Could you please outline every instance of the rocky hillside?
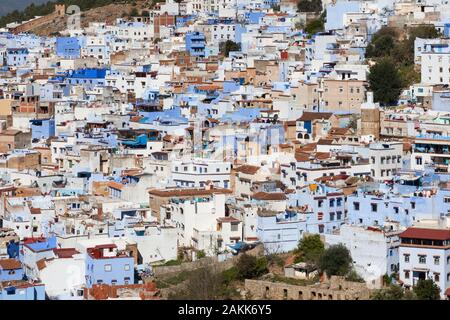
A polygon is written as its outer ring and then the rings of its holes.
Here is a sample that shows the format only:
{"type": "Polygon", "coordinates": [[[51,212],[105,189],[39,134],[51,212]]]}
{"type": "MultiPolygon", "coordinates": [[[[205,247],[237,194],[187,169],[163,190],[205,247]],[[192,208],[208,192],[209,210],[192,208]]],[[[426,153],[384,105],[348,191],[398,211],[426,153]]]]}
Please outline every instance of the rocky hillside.
{"type": "MultiPolygon", "coordinates": [[[[39,6],[37,1],[35,1],[30,5],[21,11],[14,11],[2,16],[0,14],[0,27],[5,27],[8,23],[15,22],[26,21],[35,17],[36,16],[44,16],[53,12],[54,10],[55,4],[64,4],[67,8],[71,5],[78,5],[82,11],[88,11],[92,9],[98,9],[102,11],[103,19],[108,19],[111,15],[116,16],[118,12],[112,11],[107,11],[101,8],[118,8],[119,10],[124,7],[129,8],[129,12],[122,12],[122,14],[130,14],[133,7],[135,7],[138,12],[144,8],[148,8],[154,0],[55,0],[51,1],[47,1],[39,6]],[[114,5],[114,7],[107,7],[110,5],[114,5]]],[[[0,0],[1,2],[7,0],[0,0]]],[[[29,0],[22,0],[27,1],[29,0]]]]}
{"type": "MultiPolygon", "coordinates": [[[[89,23],[99,21],[103,21],[110,24],[114,22],[117,18],[129,16],[130,13],[133,8],[132,4],[110,4],[108,5],[92,9],[82,12],[81,17],[81,23],[82,27],[87,27],[89,23]]],[[[56,23],[53,23],[40,26],[32,31],[34,33],[38,35],[45,36],[56,35],[61,31],[66,29],[67,17],[58,19],[56,23]]]]}

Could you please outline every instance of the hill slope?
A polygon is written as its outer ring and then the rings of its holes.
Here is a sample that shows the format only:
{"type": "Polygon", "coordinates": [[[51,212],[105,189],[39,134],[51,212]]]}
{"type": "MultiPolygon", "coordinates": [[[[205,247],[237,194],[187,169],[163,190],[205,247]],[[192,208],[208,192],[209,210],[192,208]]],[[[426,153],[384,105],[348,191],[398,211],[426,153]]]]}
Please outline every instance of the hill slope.
{"type": "MultiPolygon", "coordinates": [[[[3,27],[7,24],[12,22],[28,20],[36,16],[41,16],[46,15],[54,11],[54,4],[65,4],[67,7],[71,5],[78,5],[82,11],[90,10],[91,9],[105,6],[111,4],[131,4],[139,1],[133,0],[53,0],[40,5],[36,5],[32,4],[28,6],[22,11],[14,11],[7,14],[0,18],[0,27],[3,27]]],[[[25,1],[30,2],[30,0],[20,0],[25,1]]],[[[105,14],[105,18],[107,18],[107,14],[105,14]]],[[[36,2],[36,0],[31,1],[36,2]]],[[[7,0],[0,0],[5,1],[7,0]]]]}
{"type": "Polygon", "coordinates": [[[15,10],[22,11],[28,6],[32,4],[36,5],[37,6],[44,3],[48,2],[48,0],[22,0],[8,1],[4,0],[6,1],[1,1],[0,10],[0,17],[1,17],[15,10]]]}

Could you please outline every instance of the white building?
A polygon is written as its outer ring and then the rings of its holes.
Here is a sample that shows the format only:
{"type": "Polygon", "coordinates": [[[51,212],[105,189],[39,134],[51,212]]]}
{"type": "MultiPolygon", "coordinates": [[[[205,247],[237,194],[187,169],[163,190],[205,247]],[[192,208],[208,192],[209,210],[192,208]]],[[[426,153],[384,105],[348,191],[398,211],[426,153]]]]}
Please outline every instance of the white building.
{"type": "Polygon", "coordinates": [[[390,230],[390,228],[365,227],[346,225],[342,225],[340,229],[337,233],[325,235],[325,240],[328,245],[332,245],[341,243],[347,247],[351,254],[356,272],[366,281],[368,286],[372,288],[379,288],[382,284],[382,278],[385,274],[390,275],[398,270],[399,256],[398,257],[399,243],[398,231],[390,230]]]}
{"type": "Polygon", "coordinates": [[[370,144],[369,149],[369,156],[371,167],[371,176],[376,180],[390,180],[394,176],[396,172],[402,168],[403,142],[390,142],[388,143],[374,143],[370,144]]]}
{"type": "Polygon", "coordinates": [[[172,171],[171,169],[172,180],[176,186],[187,187],[202,187],[206,186],[207,182],[211,181],[215,187],[228,188],[230,187],[230,179],[231,165],[230,163],[217,160],[212,160],[196,158],[198,159],[180,160],[176,160],[172,162],[172,171]]]}
{"type": "Polygon", "coordinates": [[[401,241],[399,251],[399,256],[400,260],[399,267],[399,276],[405,287],[410,288],[416,285],[419,279],[432,279],[440,288],[441,298],[450,297],[450,229],[442,229],[420,228],[412,227],[400,234],[401,241]]]}
{"type": "Polygon", "coordinates": [[[421,54],[421,82],[424,84],[430,84],[434,85],[439,84],[446,84],[450,83],[450,44],[426,44],[421,54]]]}

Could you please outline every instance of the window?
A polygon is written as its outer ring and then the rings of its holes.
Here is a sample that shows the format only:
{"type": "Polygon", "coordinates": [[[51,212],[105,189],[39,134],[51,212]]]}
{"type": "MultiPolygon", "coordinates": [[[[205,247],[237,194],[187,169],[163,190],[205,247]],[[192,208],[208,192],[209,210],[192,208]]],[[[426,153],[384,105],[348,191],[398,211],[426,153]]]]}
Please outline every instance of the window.
{"type": "Polygon", "coordinates": [[[435,265],[439,265],[440,263],[440,258],[441,257],[437,256],[432,257],[434,258],[434,263],[435,265]]]}
{"type": "Polygon", "coordinates": [[[377,204],[373,203],[371,205],[371,211],[373,212],[377,212],[377,204]]]}
{"type": "Polygon", "coordinates": [[[107,264],[104,266],[104,270],[107,272],[113,271],[112,270],[112,265],[111,264],[107,264]]]}
{"type": "Polygon", "coordinates": [[[415,204],[415,202],[411,202],[411,208],[414,209],[415,209],[416,202],[415,204]]]}
{"type": "Polygon", "coordinates": [[[421,264],[425,264],[426,262],[426,255],[419,255],[419,263],[421,264]]]}
{"type": "Polygon", "coordinates": [[[236,223],[232,223],[231,226],[231,231],[233,232],[238,231],[238,224],[236,223]]]}
{"type": "Polygon", "coordinates": [[[410,277],[410,271],[409,270],[405,270],[404,273],[404,277],[405,279],[409,279],[410,277]]]}
{"type": "Polygon", "coordinates": [[[353,206],[355,211],[359,211],[360,210],[360,206],[359,202],[353,202],[353,206]]]}
{"type": "Polygon", "coordinates": [[[318,200],[318,206],[320,209],[323,205],[323,200],[318,200]]]}
{"type": "Polygon", "coordinates": [[[124,270],[127,271],[131,270],[130,269],[130,265],[128,264],[127,264],[124,266],[124,270]]]}
{"type": "Polygon", "coordinates": [[[434,276],[434,280],[435,282],[439,282],[440,278],[440,274],[439,273],[435,273],[434,276]]]}
{"type": "Polygon", "coordinates": [[[408,254],[404,254],[404,262],[407,263],[410,261],[410,255],[408,254]]]}
{"type": "Polygon", "coordinates": [[[13,287],[10,287],[6,289],[7,295],[15,295],[16,291],[17,290],[13,287]]]}

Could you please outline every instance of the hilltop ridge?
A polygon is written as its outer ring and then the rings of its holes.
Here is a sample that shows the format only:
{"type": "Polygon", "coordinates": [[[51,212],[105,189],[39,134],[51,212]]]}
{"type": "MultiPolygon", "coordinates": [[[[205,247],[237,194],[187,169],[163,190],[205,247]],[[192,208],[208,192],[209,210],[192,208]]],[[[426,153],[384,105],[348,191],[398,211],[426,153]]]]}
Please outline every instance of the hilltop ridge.
{"type": "MultiPolygon", "coordinates": [[[[131,9],[134,5],[138,8],[146,5],[147,1],[123,0],[54,0],[39,5],[35,5],[34,2],[26,7],[21,11],[16,10],[8,13],[3,16],[0,15],[0,27],[4,27],[9,23],[25,21],[32,19],[36,16],[44,16],[53,12],[56,4],[62,4],[66,5],[66,8],[72,5],[78,5],[83,12],[93,9],[101,8],[110,5],[117,5],[119,9],[122,6],[126,6],[131,9]]],[[[115,11],[103,11],[103,13],[108,12],[108,15],[104,17],[106,20],[109,16],[118,14],[115,11]]],[[[7,12],[9,11],[5,10],[3,11],[7,12]]]]}

